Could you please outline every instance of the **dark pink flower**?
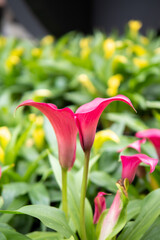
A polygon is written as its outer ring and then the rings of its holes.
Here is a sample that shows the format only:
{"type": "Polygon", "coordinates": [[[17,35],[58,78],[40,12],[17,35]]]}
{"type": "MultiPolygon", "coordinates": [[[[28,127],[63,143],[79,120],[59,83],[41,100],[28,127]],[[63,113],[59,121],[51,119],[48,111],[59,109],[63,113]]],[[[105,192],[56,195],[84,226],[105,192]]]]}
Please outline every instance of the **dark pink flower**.
{"type": "Polygon", "coordinates": [[[111,206],[108,212],[108,213],[104,219],[103,222],[99,238],[99,240],[103,240],[107,239],[108,236],[112,233],[113,229],[117,222],[119,218],[121,211],[123,207],[123,203],[121,199],[121,194],[123,194],[118,190],[111,206]]]}
{"type": "Polygon", "coordinates": [[[144,144],[146,141],[145,137],[144,139],[142,139],[135,141],[134,142],[119,150],[118,151],[118,152],[122,152],[123,151],[127,148],[132,148],[136,150],[136,151],[140,153],[141,151],[141,144],[144,144]]]}
{"type": "Polygon", "coordinates": [[[61,166],[66,169],[70,169],[73,165],[75,160],[76,142],[77,131],[78,131],[75,121],[74,116],[74,114],[72,110],[68,108],[59,109],[54,105],[55,104],[34,102],[33,100],[28,100],[23,102],[16,108],[18,108],[22,106],[32,106],[40,110],[49,120],[55,132],[58,144],[59,157],[59,161],[61,166]]]}
{"type": "Polygon", "coordinates": [[[99,218],[102,213],[106,208],[106,203],[104,195],[105,195],[107,194],[103,192],[99,192],[97,196],[95,197],[94,202],[95,206],[94,217],[93,221],[95,225],[98,221],[99,219],[99,218]]]}
{"type": "Polygon", "coordinates": [[[147,138],[154,146],[156,150],[157,154],[160,160],[160,129],[146,129],[148,130],[144,130],[136,133],[136,137],[141,138],[147,138]]]}
{"type": "Polygon", "coordinates": [[[148,165],[150,165],[150,172],[151,174],[154,170],[156,165],[157,165],[158,161],[158,159],[151,158],[144,154],[134,154],[136,155],[128,156],[121,156],[122,168],[122,179],[123,179],[127,178],[131,184],[134,179],[138,165],[142,162],[148,165]]]}
{"type": "Polygon", "coordinates": [[[79,129],[79,133],[81,145],[84,151],[90,151],[94,141],[96,130],[99,119],[103,111],[111,102],[116,101],[122,101],[126,103],[132,107],[134,110],[134,108],[130,100],[126,97],[122,95],[117,95],[117,96],[110,98],[97,98],[90,102],[85,104],[78,108],[75,114],[75,117],[78,129],[79,129]]]}

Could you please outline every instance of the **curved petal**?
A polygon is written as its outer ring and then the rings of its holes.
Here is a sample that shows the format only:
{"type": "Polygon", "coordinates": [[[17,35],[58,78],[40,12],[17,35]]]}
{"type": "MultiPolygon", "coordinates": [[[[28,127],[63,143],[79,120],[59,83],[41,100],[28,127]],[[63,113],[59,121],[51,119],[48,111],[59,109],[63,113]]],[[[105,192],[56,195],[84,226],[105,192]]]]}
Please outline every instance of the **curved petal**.
{"type": "Polygon", "coordinates": [[[148,130],[144,130],[136,133],[136,137],[141,138],[145,138],[149,139],[149,140],[154,146],[156,150],[157,154],[160,160],[160,129],[146,129],[148,130]]]}
{"type": "Polygon", "coordinates": [[[101,230],[99,238],[99,240],[103,240],[107,239],[108,236],[112,233],[113,229],[115,226],[117,222],[121,212],[123,206],[121,198],[121,193],[119,189],[116,194],[112,204],[109,210],[107,215],[104,219],[101,230]]]}
{"type": "Polygon", "coordinates": [[[75,114],[76,123],[79,130],[80,139],[81,145],[84,151],[88,151],[91,149],[94,139],[97,126],[100,116],[103,111],[111,102],[116,101],[122,101],[126,103],[132,107],[134,110],[134,108],[130,100],[126,97],[122,95],[117,95],[117,96],[110,98],[97,98],[90,102],[86,104],[85,104],[78,108],[75,114]]]}
{"type": "Polygon", "coordinates": [[[141,151],[141,144],[144,144],[146,141],[146,139],[145,138],[135,141],[134,142],[119,150],[118,151],[118,152],[122,152],[123,151],[127,148],[132,148],[136,150],[136,151],[140,153],[141,151]]]}
{"type": "Polygon", "coordinates": [[[154,170],[156,165],[157,165],[158,161],[158,159],[151,158],[144,154],[134,154],[136,155],[128,156],[121,156],[122,166],[122,179],[123,179],[127,178],[131,184],[134,179],[138,165],[142,162],[148,165],[150,165],[150,172],[151,174],[154,170]]]}
{"type": "Polygon", "coordinates": [[[75,160],[76,142],[77,131],[78,131],[74,118],[74,114],[71,109],[67,108],[62,109],[58,109],[54,104],[34,102],[33,100],[27,100],[20,104],[17,108],[21,107],[22,106],[32,106],[40,110],[49,120],[51,124],[54,129],[57,139],[58,144],[59,156],[59,161],[62,167],[68,169],[72,167],[75,160]]]}
{"type": "Polygon", "coordinates": [[[104,195],[105,195],[107,194],[103,192],[99,192],[97,196],[95,197],[94,201],[95,207],[94,216],[93,223],[96,224],[98,222],[99,218],[102,213],[106,208],[106,203],[104,195]]]}

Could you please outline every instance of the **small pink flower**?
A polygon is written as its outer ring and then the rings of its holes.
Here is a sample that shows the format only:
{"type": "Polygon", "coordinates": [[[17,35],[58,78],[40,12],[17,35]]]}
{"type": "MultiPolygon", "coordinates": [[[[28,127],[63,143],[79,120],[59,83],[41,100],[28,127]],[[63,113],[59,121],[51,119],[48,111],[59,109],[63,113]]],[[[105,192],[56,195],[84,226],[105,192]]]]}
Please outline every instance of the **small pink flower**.
{"type": "Polygon", "coordinates": [[[104,219],[103,222],[99,238],[99,240],[105,240],[112,232],[112,231],[118,220],[122,209],[123,207],[123,203],[121,199],[121,194],[120,190],[118,190],[111,206],[108,212],[108,213],[104,219]]]}
{"type": "Polygon", "coordinates": [[[146,129],[148,130],[144,130],[136,133],[136,137],[141,138],[147,138],[154,146],[156,150],[157,154],[160,160],[160,129],[146,129]]]}
{"type": "Polygon", "coordinates": [[[104,195],[105,195],[107,194],[103,192],[99,192],[97,196],[96,196],[94,200],[95,208],[94,217],[93,221],[95,225],[98,221],[99,219],[99,218],[102,213],[106,208],[106,203],[104,195]]]}
{"type": "Polygon", "coordinates": [[[151,158],[144,154],[134,154],[136,155],[128,156],[121,156],[122,168],[122,179],[123,179],[127,178],[131,184],[134,179],[138,165],[142,162],[148,165],[150,165],[150,172],[151,174],[154,170],[156,165],[157,165],[158,161],[158,159],[151,158]]]}
{"type": "Polygon", "coordinates": [[[123,151],[127,148],[132,148],[136,150],[136,151],[140,153],[141,151],[141,144],[144,144],[146,141],[145,137],[144,139],[142,139],[135,141],[134,142],[119,150],[118,151],[118,152],[122,152],[123,151]]]}
{"type": "Polygon", "coordinates": [[[33,100],[28,100],[23,102],[16,108],[18,108],[22,106],[32,106],[38,109],[47,117],[51,124],[55,132],[58,144],[59,158],[60,165],[64,168],[68,169],[72,168],[73,165],[75,160],[76,144],[76,138],[78,129],[77,128],[74,117],[74,114],[72,110],[68,108],[58,109],[55,104],[34,102],[33,100]]]}
{"type": "Polygon", "coordinates": [[[126,103],[132,107],[134,110],[134,108],[130,100],[126,97],[122,95],[117,95],[117,96],[110,98],[97,98],[90,102],[85,104],[78,108],[75,114],[75,117],[78,129],[79,129],[79,133],[81,145],[83,150],[86,151],[90,151],[94,141],[96,130],[99,119],[103,111],[111,102],[116,101],[122,101],[126,103]]]}

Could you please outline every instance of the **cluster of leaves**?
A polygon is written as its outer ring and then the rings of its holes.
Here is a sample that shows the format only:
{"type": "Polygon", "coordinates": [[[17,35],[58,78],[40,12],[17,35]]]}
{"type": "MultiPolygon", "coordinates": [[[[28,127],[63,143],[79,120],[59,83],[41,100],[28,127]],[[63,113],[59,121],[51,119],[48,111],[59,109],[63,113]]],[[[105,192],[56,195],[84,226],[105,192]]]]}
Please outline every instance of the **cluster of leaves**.
{"type": "MultiPolygon", "coordinates": [[[[140,116],[132,115],[124,111],[124,105],[118,104],[112,105],[112,111],[102,116],[100,128],[108,127],[119,136],[119,142],[106,141],[97,152],[96,145],[93,150],[90,162],[90,169],[87,196],[88,200],[86,206],[86,225],[88,239],[95,239],[95,232],[93,222],[93,200],[99,190],[113,194],[107,196],[107,208],[109,208],[117,190],[115,183],[121,177],[121,164],[117,161],[119,157],[117,150],[134,141],[134,137],[125,136],[150,127],[160,128],[160,114],[155,110],[160,108],[159,98],[160,80],[160,40],[152,34],[144,37],[129,24],[124,35],[119,37],[116,32],[109,36],[97,31],[94,35],[85,37],[81,34],[72,32],[55,41],[53,37],[47,36],[39,42],[32,42],[24,40],[8,39],[0,36],[0,125],[9,127],[10,135],[7,145],[3,146],[4,138],[0,136],[0,164],[2,168],[2,177],[0,181],[1,194],[0,203],[3,210],[10,213],[9,215],[3,212],[0,216],[0,239],[5,240],[31,239],[35,240],[47,239],[77,239],[72,232],[79,231],[79,191],[81,182],[83,153],[78,145],[77,158],[73,168],[69,175],[69,209],[72,221],[68,224],[62,211],[53,207],[59,207],[61,200],[61,175],[57,160],[58,156],[56,139],[48,121],[41,119],[34,115],[23,114],[21,110],[16,113],[16,118],[13,117],[13,112],[20,101],[31,98],[36,101],[43,101],[52,102],[61,107],[73,104],[73,108],[97,97],[109,97],[119,93],[128,96],[138,110],[142,110],[144,118],[140,120],[140,116]],[[33,217],[38,218],[42,222],[36,221],[33,217]],[[32,206],[24,206],[32,203],[32,206]],[[53,229],[59,232],[49,231],[53,229]]],[[[160,184],[159,167],[158,165],[155,172],[150,177],[145,173],[141,178],[137,178],[129,188],[129,203],[123,231],[119,234],[118,239],[132,239],[137,240],[158,239],[159,235],[160,211],[159,201],[160,193],[159,188],[160,184]]],[[[157,156],[151,144],[147,142],[143,147],[143,152],[153,157],[157,156]]]]}

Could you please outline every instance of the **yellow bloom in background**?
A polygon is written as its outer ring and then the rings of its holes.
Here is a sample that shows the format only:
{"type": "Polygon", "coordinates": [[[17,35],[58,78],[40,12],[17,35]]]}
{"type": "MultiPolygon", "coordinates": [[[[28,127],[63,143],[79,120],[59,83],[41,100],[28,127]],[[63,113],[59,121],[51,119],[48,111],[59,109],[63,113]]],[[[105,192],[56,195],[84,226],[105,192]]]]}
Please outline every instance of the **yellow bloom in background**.
{"type": "Polygon", "coordinates": [[[81,84],[81,85],[85,87],[88,91],[89,92],[92,94],[95,94],[97,92],[96,89],[86,74],[81,74],[78,76],[78,80],[81,84]]]}
{"type": "Polygon", "coordinates": [[[18,57],[22,56],[22,55],[24,52],[24,48],[22,47],[18,47],[16,48],[11,51],[11,55],[14,56],[18,56],[18,57]]]}
{"type": "Polygon", "coordinates": [[[115,51],[116,47],[115,41],[113,39],[109,38],[105,40],[103,44],[103,48],[105,55],[105,56],[107,59],[112,57],[115,51]]]}
{"type": "Polygon", "coordinates": [[[46,89],[38,89],[34,91],[33,94],[32,99],[35,101],[39,101],[43,100],[43,98],[52,96],[52,92],[50,90],[46,89]]]}
{"type": "Polygon", "coordinates": [[[84,59],[88,58],[89,55],[91,51],[92,50],[88,47],[81,49],[80,55],[82,59],[84,59]]]}
{"type": "Polygon", "coordinates": [[[5,46],[7,41],[6,37],[0,36],[0,48],[5,46]]]}
{"type": "Polygon", "coordinates": [[[119,87],[120,84],[123,79],[123,76],[121,74],[117,74],[112,76],[108,79],[108,86],[110,87],[114,87],[112,88],[116,87],[119,87]]]}
{"type": "Polygon", "coordinates": [[[120,142],[120,140],[118,136],[111,130],[107,129],[108,130],[103,130],[96,133],[94,142],[93,147],[95,149],[96,153],[102,146],[106,141],[112,141],[118,143],[120,142]]]}
{"type": "Polygon", "coordinates": [[[147,45],[149,43],[149,39],[147,37],[143,36],[141,36],[140,39],[141,43],[145,45],[147,45]]]}
{"type": "Polygon", "coordinates": [[[41,56],[42,52],[43,51],[39,48],[33,48],[31,52],[31,55],[34,57],[39,58],[41,56]]]}
{"type": "Polygon", "coordinates": [[[54,41],[55,40],[54,36],[50,35],[45,36],[43,39],[42,37],[41,44],[41,45],[46,46],[47,45],[51,45],[54,41]]]}
{"type": "Polygon", "coordinates": [[[2,127],[0,127],[0,144],[3,149],[5,149],[10,141],[11,139],[11,134],[8,128],[9,127],[4,126],[2,127]]]}
{"type": "Polygon", "coordinates": [[[135,58],[133,59],[134,65],[135,65],[139,68],[143,68],[147,66],[148,66],[149,63],[148,62],[146,59],[135,58]]]}
{"type": "Polygon", "coordinates": [[[108,96],[113,96],[117,94],[118,90],[119,87],[122,80],[123,80],[123,76],[121,74],[117,74],[112,76],[108,79],[108,88],[106,92],[108,96]]]}
{"type": "Polygon", "coordinates": [[[3,163],[4,163],[5,153],[2,147],[0,145],[0,162],[3,163]]]}
{"type": "Polygon", "coordinates": [[[5,65],[8,70],[10,70],[15,66],[19,64],[20,60],[20,58],[19,57],[14,55],[10,55],[7,60],[6,59],[5,65]]]}
{"type": "Polygon", "coordinates": [[[36,122],[36,126],[41,127],[43,125],[44,121],[44,120],[43,116],[37,116],[36,119],[35,124],[36,122]]]}
{"type": "Polygon", "coordinates": [[[35,144],[38,149],[41,149],[43,147],[44,143],[44,138],[45,134],[43,128],[37,127],[39,128],[36,128],[33,132],[33,139],[35,144]]]}
{"type": "Polygon", "coordinates": [[[114,88],[111,87],[107,88],[106,92],[108,96],[112,97],[113,96],[117,95],[118,91],[118,88],[114,88]]]}
{"type": "Polygon", "coordinates": [[[146,54],[147,53],[146,49],[139,45],[133,45],[131,48],[132,53],[136,54],[138,56],[142,56],[146,54]]]}
{"type": "Polygon", "coordinates": [[[30,123],[31,122],[35,122],[36,120],[36,114],[32,113],[28,115],[30,116],[28,116],[29,118],[30,123]]]}
{"type": "Polygon", "coordinates": [[[82,48],[83,49],[84,48],[88,48],[91,41],[91,38],[89,37],[85,38],[82,38],[79,43],[81,49],[82,48]]]}
{"type": "Polygon", "coordinates": [[[150,184],[153,190],[160,188],[159,187],[159,185],[157,181],[151,173],[149,176],[149,178],[150,184]]]}
{"type": "Polygon", "coordinates": [[[136,34],[137,34],[139,30],[140,30],[142,26],[142,22],[137,20],[130,20],[128,23],[129,28],[131,32],[131,33],[136,34]]]}

